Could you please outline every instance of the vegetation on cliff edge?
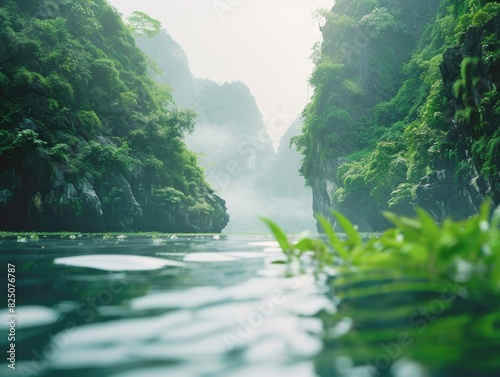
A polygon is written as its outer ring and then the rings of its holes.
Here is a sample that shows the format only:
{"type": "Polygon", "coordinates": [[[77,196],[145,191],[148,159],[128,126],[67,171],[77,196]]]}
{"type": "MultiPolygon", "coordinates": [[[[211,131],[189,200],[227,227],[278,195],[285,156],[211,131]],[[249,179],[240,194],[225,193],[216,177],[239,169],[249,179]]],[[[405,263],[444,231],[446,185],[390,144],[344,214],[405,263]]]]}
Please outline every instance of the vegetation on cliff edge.
{"type": "Polygon", "coordinates": [[[424,2],[394,2],[382,0],[364,1],[338,1],[330,12],[324,12],[323,42],[313,54],[316,67],[311,78],[315,91],[312,100],[303,112],[305,123],[302,135],[293,142],[304,155],[301,172],[310,186],[327,169],[328,161],[336,161],[337,169],[332,173],[335,184],[328,195],[341,211],[360,214],[364,218],[387,209],[408,214],[416,200],[416,188],[423,178],[443,169],[451,170],[457,187],[462,185],[472,167],[488,181],[494,201],[499,203],[498,184],[500,135],[498,129],[500,104],[496,86],[500,62],[498,29],[488,24],[500,13],[500,4],[483,0],[424,2]],[[447,49],[463,44],[467,34],[479,29],[480,42],[474,55],[466,48],[476,41],[467,41],[461,51],[471,56],[460,57],[461,71],[454,84],[452,94],[445,85],[442,71],[443,55],[447,49]],[[434,16],[429,19],[411,19],[415,13],[431,4],[425,12],[434,16]],[[431,7],[432,3],[440,5],[435,11],[431,7]],[[455,108],[450,108],[450,100],[454,100],[455,108]]]}
{"type": "MultiPolygon", "coordinates": [[[[197,227],[196,222],[209,216],[228,222],[221,202],[215,202],[194,154],[187,150],[183,140],[184,133],[193,131],[196,114],[191,110],[177,108],[172,100],[168,86],[157,85],[147,74],[148,60],[136,46],[130,29],[143,34],[153,32],[159,25],[144,23],[145,15],[136,14],[129,27],[125,25],[117,11],[104,0],[27,1],[1,0],[0,5],[0,161],[1,190],[7,192],[19,183],[18,177],[11,181],[12,171],[21,176],[24,186],[4,195],[4,208],[16,202],[17,217],[30,217],[20,202],[29,202],[38,197],[36,209],[47,214],[51,211],[50,187],[30,187],[23,176],[29,169],[26,156],[48,157],[51,165],[64,173],[64,180],[79,188],[83,178],[90,182],[102,204],[103,216],[112,224],[114,214],[127,206],[123,185],[117,183],[117,176],[125,176],[144,211],[150,209],[149,227],[155,226],[152,220],[155,216],[161,230],[178,231],[169,219],[167,228],[161,225],[168,213],[182,212],[194,225],[184,231],[202,230],[203,226],[197,227]]],[[[66,211],[62,218],[85,218],[85,207],[76,196],[70,199],[72,211],[66,211]]],[[[206,226],[204,231],[218,231],[206,226]]],[[[140,225],[136,223],[132,228],[139,229],[140,225]]]]}

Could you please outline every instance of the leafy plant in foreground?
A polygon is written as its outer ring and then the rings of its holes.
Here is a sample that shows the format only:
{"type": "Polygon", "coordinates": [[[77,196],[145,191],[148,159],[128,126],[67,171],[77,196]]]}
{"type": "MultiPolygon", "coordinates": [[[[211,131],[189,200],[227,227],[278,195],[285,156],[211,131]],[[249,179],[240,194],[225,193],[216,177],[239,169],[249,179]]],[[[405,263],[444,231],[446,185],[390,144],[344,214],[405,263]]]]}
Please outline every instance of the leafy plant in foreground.
{"type": "Polygon", "coordinates": [[[286,256],[289,263],[300,261],[302,256],[308,254],[312,256],[317,267],[321,269],[326,266],[338,266],[339,272],[393,269],[405,273],[416,273],[431,279],[442,278],[450,278],[457,281],[486,286],[494,290],[500,290],[500,215],[497,211],[490,222],[490,211],[491,205],[489,200],[482,205],[479,214],[462,221],[445,220],[442,224],[438,224],[425,210],[417,209],[417,216],[413,218],[398,216],[392,213],[385,213],[385,217],[396,226],[379,235],[365,240],[352,223],[340,213],[334,211],[334,216],[345,233],[345,238],[339,236],[325,218],[318,217],[318,221],[324,230],[327,241],[305,237],[295,242],[291,242],[281,228],[271,221],[264,219],[286,256]]]}

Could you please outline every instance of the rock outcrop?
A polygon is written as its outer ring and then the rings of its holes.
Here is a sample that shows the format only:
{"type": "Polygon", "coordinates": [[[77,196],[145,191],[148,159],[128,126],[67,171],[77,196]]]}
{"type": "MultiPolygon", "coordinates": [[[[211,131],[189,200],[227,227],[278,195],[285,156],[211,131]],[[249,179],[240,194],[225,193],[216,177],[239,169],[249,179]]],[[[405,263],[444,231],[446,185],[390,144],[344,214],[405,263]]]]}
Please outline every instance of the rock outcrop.
{"type": "Polygon", "coordinates": [[[496,152],[487,157],[480,147],[494,148],[491,142],[497,138],[500,127],[500,115],[497,109],[498,101],[487,97],[495,93],[500,82],[500,62],[494,59],[493,55],[498,47],[487,42],[487,38],[492,41],[500,39],[500,17],[496,16],[483,26],[471,26],[465,33],[462,44],[448,49],[444,53],[440,68],[446,98],[448,102],[447,132],[446,139],[447,143],[456,146],[452,158],[447,154],[440,155],[434,162],[435,171],[423,178],[416,190],[416,204],[429,210],[440,221],[447,217],[464,218],[477,213],[479,207],[486,197],[491,197],[496,204],[500,203],[500,181],[498,170],[500,163],[500,155],[496,152]],[[491,175],[484,169],[487,162],[491,168],[491,175]],[[469,116],[458,116],[464,112],[469,116]],[[456,90],[461,86],[462,90],[456,90]]]}
{"type": "MultiPolygon", "coordinates": [[[[384,6],[370,11],[371,6],[366,5],[365,16],[359,4],[346,1],[338,2],[333,8],[330,16],[334,21],[327,21],[326,26],[322,28],[323,36],[322,55],[336,63],[341,65],[344,70],[339,76],[346,76],[347,80],[343,82],[335,82],[320,91],[325,92],[330,91],[331,111],[338,110],[340,114],[333,117],[329,115],[333,120],[325,121],[332,131],[344,126],[345,130],[339,132],[332,147],[332,137],[324,131],[324,135],[316,139],[307,151],[307,157],[312,160],[307,166],[303,165],[302,171],[313,190],[313,211],[320,214],[335,223],[331,210],[338,210],[347,216],[363,231],[379,231],[390,225],[380,213],[385,208],[369,203],[369,193],[365,191],[339,202],[338,193],[343,184],[338,170],[348,161],[347,157],[360,147],[353,144],[349,132],[372,117],[376,106],[393,98],[398,92],[405,79],[403,67],[418,44],[423,30],[435,17],[439,4],[439,0],[426,0],[417,3],[405,0],[396,2],[388,1],[379,1],[384,6]]],[[[408,204],[398,206],[402,212],[409,212],[412,207],[408,204]]],[[[322,115],[328,113],[327,104],[321,104],[326,108],[321,110],[322,115]]]]}
{"type": "Polygon", "coordinates": [[[72,0],[24,2],[5,0],[0,9],[0,159],[0,229],[15,231],[84,231],[91,232],[116,231],[220,232],[228,222],[225,203],[207,184],[192,152],[188,151],[183,140],[184,133],[193,127],[193,113],[176,107],[168,100],[168,96],[147,74],[148,61],[135,45],[134,39],[116,11],[104,0],[94,0],[87,3],[72,0]]]}
{"type": "Polygon", "coordinates": [[[460,219],[473,215],[487,196],[497,205],[500,201],[500,105],[498,90],[500,79],[500,7],[497,2],[484,2],[478,5],[456,1],[429,0],[420,2],[375,0],[371,2],[338,0],[331,13],[326,14],[321,51],[317,51],[316,66],[311,82],[315,87],[315,96],[305,111],[305,131],[296,144],[305,156],[301,171],[313,189],[315,211],[330,217],[331,209],[341,211],[363,230],[384,230],[389,224],[381,214],[387,210],[411,216],[416,205],[428,210],[438,222],[450,217],[460,219]]]}

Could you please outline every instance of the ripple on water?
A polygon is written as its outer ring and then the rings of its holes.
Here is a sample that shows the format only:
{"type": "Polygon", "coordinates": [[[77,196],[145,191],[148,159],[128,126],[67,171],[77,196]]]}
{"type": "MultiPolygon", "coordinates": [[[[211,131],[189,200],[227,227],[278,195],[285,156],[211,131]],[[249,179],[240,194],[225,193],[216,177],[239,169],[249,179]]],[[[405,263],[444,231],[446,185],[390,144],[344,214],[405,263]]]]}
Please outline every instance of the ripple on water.
{"type": "Polygon", "coordinates": [[[114,255],[86,255],[70,257],[58,258],[54,259],[54,264],[75,267],[88,268],[109,271],[143,271],[158,270],[167,267],[181,267],[185,265],[184,263],[166,259],[150,257],[130,255],[114,255]]]}
{"type": "Polygon", "coordinates": [[[178,309],[192,309],[227,299],[220,291],[217,287],[196,287],[194,288],[168,291],[141,297],[131,300],[130,307],[135,310],[169,309],[167,308],[178,309]]]}
{"type": "MultiPolygon", "coordinates": [[[[287,279],[283,277],[285,266],[272,263],[282,258],[276,242],[264,240],[231,239],[190,241],[163,239],[159,242],[131,237],[116,245],[108,240],[84,239],[85,245],[69,252],[70,241],[48,242],[43,256],[26,249],[24,256],[35,264],[28,268],[36,285],[51,284],[55,276],[61,279],[51,292],[59,318],[52,318],[55,337],[46,338],[49,329],[43,328],[43,340],[52,345],[63,345],[49,362],[44,377],[76,376],[117,377],[223,377],[270,376],[304,377],[315,376],[313,363],[309,359],[321,346],[321,320],[301,317],[320,310],[322,303],[314,278],[287,279]],[[108,288],[115,275],[128,282],[127,287],[110,303],[99,304],[95,319],[84,323],[77,309],[89,299],[98,298],[101,291],[108,288]],[[73,333],[58,329],[74,316],[81,321],[73,333]],[[61,310],[61,303],[73,299],[74,310],[61,310]],[[244,337],[237,332],[242,322],[251,327],[244,337]],[[228,333],[237,337],[235,348],[225,337],[228,333]],[[69,257],[77,252],[84,255],[69,257]],[[74,271],[74,267],[88,269],[74,271]]],[[[33,288],[33,302],[40,297],[33,288]]]]}
{"type": "MultiPolygon", "coordinates": [[[[47,307],[41,306],[17,306],[15,310],[18,317],[16,324],[16,329],[21,329],[45,326],[55,323],[60,315],[57,311],[47,307]]],[[[9,309],[5,309],[0,311],[0,318],[7,319],[9,314],[9,309]]],[[[0,330],[9,330],[9,325],[7,322],[2,320],[0,323],[0,330]]]]}
{"type": "Polygon", "coordinates": [[[223,252],[222,255],[239,258],[246,259],[260,258],[264,258],[268,256],[266,253],[260,252],[255,252],[247,251],[245,252],[223,252]]]}
{"type": "Polygon", "coordinates": [[[220,364],[194,364],[190,365],[188,375],[186,370],[183,366],[159,367],[152,367],[123,373],[115,374],[109,377],[158,377],[162,376],[175,377],[217,377],[221,376],[228,377],[256,377],[254,376],[271,377],[283,376],[292,377],[315,377],[316,375],[310,362],[300,362],[279,367],[267,364],[250,366],[236,366],[223,368],[220,364]]]}
{"type": "Polygon", "coordinates": [[[239,260],[239,258],[219,253],[205,252],[198,252],[194,253],[187,254],[184,258],[184,262],[200,262],[205,263],[224,262],[228,262],[235,261],[239,260]]]}

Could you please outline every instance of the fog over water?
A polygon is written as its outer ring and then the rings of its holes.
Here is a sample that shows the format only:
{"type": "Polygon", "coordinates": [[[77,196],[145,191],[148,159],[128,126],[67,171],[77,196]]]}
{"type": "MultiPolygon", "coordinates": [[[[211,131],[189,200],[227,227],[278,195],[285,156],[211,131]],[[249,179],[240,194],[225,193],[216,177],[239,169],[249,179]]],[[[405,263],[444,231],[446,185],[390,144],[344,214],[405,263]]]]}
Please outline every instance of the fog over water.
{"type": "Polygon", "coordinates": [[[205,169],[207,181],[212,185],[226,202],[231,219],[224,231],[230,233],[262,232],[268,230],[257,217],[262,216],[273,219],[289,232],[296,233],[307,230],[314,231],[315,227],[312,210],[312,191],[304,186],[304,182],[298,173],[301,156],[294,150],[288,148],[289,140],[300,123],[296,122],[286,134],[277,154],[272,153],[271,144],[262,144],[259,151],[259,144],[247,145],[245,136],[235,134],[220,126],[207,124],[201,125],[195,133],[187,136],[186,141],[191,150],[200,152],[200,163],[205,169]],[[217,135],[213,143],[205,141],[214,139],[213,135],[217,135]],[[237,148],[246,145],[245,149],[237,148]]]}
{"type": "MultiPolygon", "coordinates": [[[[200,164],[205,170],[206,179],[227,203],[231,220],[225,232],[259,232],[267,230],[257,216],[272,217],[290,232],[315,229],[312,211],[312,195],[310,190],[305,188],[303,179],[298,176],[300,157],[296,152],[287,150],[290,137],[297,133],[301,122],[296,122],[311,93],[308,82],[313,66],[309,58],[314,43],[320,40],[319,19],[313,15],[320,8],[331,8],[333,0],[249,0],[245,1],[179,0],[146,0],[139,2],[131,0],[109,0],[125,18],[137,9],[161,21],[163,27],[186,54],[191,75],[196,79],[206,79],[219,84],[241,81],[249,88],[257,106],[246,99],[233,103],[230,96],[225,111],[231,111],[231,107],[244,106],[241,117],[257,115],[255,120],[242,119],[220,122],[203,113],[202,106],[196,109],[200,114],[195,133],[186,137],[187,147],[199,154],[200,164]],[[293,123],[293,129],[287,134],[278,154],[274,154],[280,140],[293,123]]],[[[199,96],[199,87],[208,84],[196,80],[193,85],[199,96]]],[[[153,42],[148,53],[162,47],[153,42]]],[[[174,101],[176,92],[185,91],[174,86],[174,101]]],[[[169,66],[162,66],[163,71],[169,70],[169,66]]],[[[227,90],[245,90],[233,87],[227,90]]]]}

